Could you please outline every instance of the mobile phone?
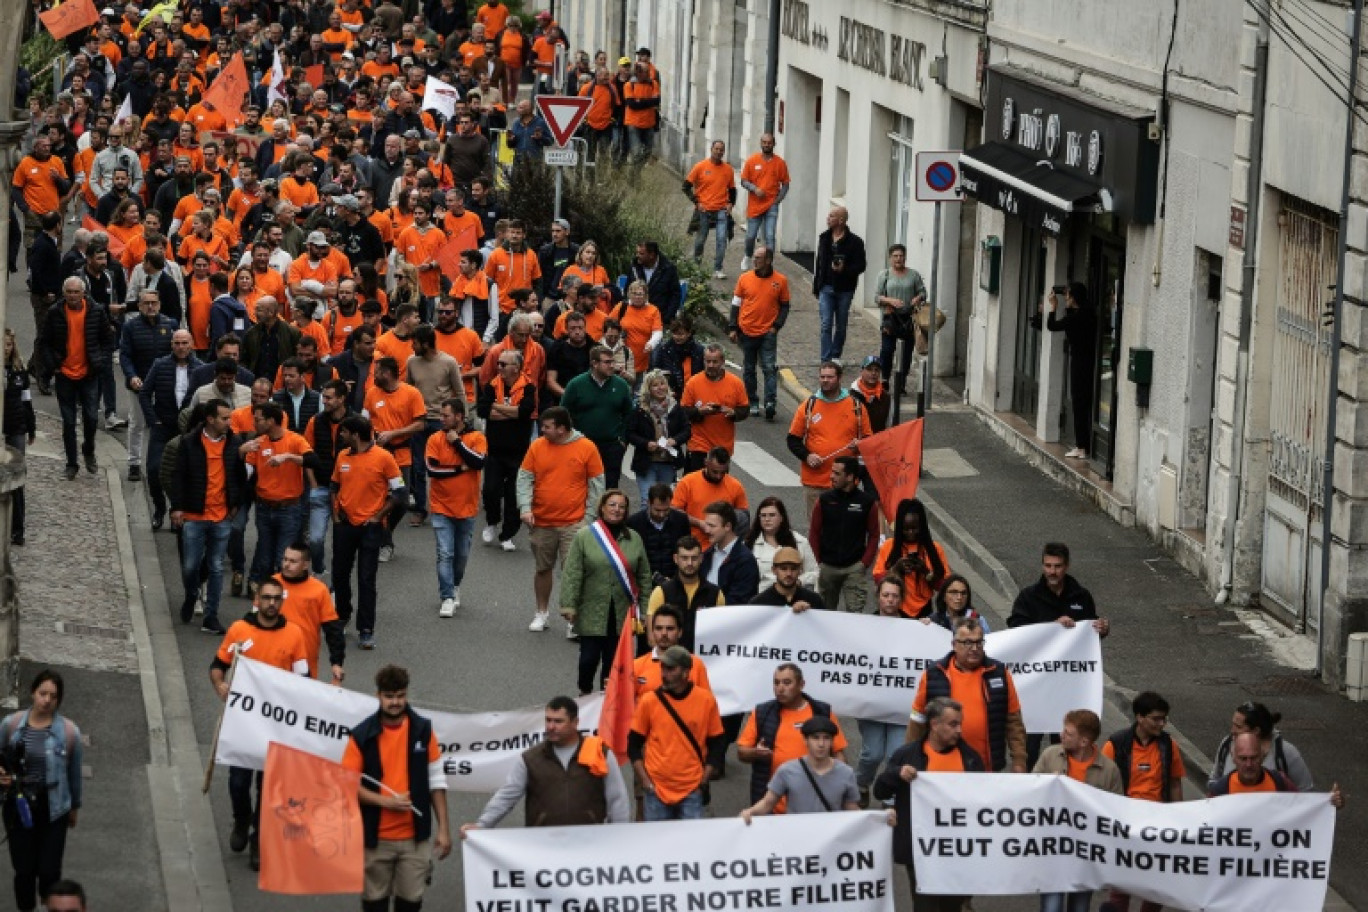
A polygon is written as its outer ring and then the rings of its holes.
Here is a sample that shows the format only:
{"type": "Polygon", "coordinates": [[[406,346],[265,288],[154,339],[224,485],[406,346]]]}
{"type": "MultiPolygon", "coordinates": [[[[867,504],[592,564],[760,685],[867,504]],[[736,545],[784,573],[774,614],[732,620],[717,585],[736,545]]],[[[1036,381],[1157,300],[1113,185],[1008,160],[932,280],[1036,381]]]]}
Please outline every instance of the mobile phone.
{"type": "Polygon", "coordinates": [[[1052,293],[1057,296],[1067,294],[1067,286],[1063,285],[1056,285],[1052,287],[1052,293]]]}

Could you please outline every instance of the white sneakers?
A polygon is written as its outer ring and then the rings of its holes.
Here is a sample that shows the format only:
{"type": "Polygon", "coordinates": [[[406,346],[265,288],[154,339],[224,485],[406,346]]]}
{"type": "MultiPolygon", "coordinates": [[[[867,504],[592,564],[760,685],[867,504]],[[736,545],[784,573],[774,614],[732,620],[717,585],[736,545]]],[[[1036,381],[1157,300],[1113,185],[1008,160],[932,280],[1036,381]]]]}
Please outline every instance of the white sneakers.
{"type": "Polygon", "coordinates": [[[528,627],[529,631],[540,632],[547,630],[549,622],[549,612],[537,612],[528,627]]]}
{"type": "Polygon", "coordinates": [[[1078,447],[1076,447],[1065,453],[1065,458],[1074,459],[1087,459],[1088,457],[1087,451],[1078,447]]]}
{"type": "Polygon", "coordinates": [[[393,545],[382,545],[379,550],[378,559],[380,563],[387,563],[393,560],[395,550],[393,545]]]}
{"type": "Polygon", "coordinates": [[[447,598],[442,601],[439,610],[439,617],[444,618],[449,618],[454,616],[458,603],[455,598],[447,598]]]}
{"type": "Polygon", "coordinates": [[[752,269],[753,261],[751,257],[747,256],[743,256],[740,266],[742,272],[748,271],[752,269]]]}
{"type": "Polygon", "coordinates": [[[452,599],[455,608],[461,608],[461,596],[459,587],[455,587],[452,599]]]}
{"type": "Polygon", "coordinates": [[[719,280],[723,280],[727,278],[725,271],[721,269],[714,271],[713,278],[719,280]]]}
{"type": "Polygon", "coordinates": [[[482,532],[481,536],[483,542],[486,546],[491,545],[497,540],[497,532],[494,526],[487,526],[482,532]]]}
{"type": "Polygon", "coordinates": [[[500,548],[505,552],[513,552],[517,550],[514,541],[512,539],[501,542],[500,548]]]}
{"type": "Polygon", "coordinates": [[[579,638],[575,632],[572,624],[567,624],[566,633],[566,639],[572,641],[577,641],[579,638]]]}

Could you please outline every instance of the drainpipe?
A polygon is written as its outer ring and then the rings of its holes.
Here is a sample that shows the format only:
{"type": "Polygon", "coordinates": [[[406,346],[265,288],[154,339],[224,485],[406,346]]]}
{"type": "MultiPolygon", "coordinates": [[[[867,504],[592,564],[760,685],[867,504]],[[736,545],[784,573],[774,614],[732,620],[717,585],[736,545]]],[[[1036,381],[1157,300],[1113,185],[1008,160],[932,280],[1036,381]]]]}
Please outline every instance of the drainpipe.
{"type": "Polygon", "coordinates": [[[769,0],[768,25],[768,39],[764,87],[765,95],[764,120],[764,132],[773,134],[776,124],[777,88],[781,16],[781,0],[769,0]]]}
{"type": "Polygon", "coordinates": [[[1249,361],[1260,227],[1261,185],[1269,41],[1269,26],[1266,18],[1260,17],[1257,32],[1249,166],[1246,187],[1248,229],[1243,253],[1240,325],[1238,346],[1235,409],[1233,419],[1233,449],[1227,500],[1228,506],[1224,538],[1227,548],[1217,605],[1231,602],[1234,582],[1236,553],[1235,532],[1240,517],[1241,489],[1245,447],[1245,423],[1248,397],[1249,361]]]}
{"type": "MultiPolygon", "coordinates": [[[[1342,192],[1339,220],[1339,245],[1331,340],[1331,360],[1329,374],[1322,500],[1323,523],[1320,583],[1321,610],[1317,628],[1316,678],[1322,677],[1324,670],[1325,626],[1325,606],[1330,584],[1330,573],[1334,492],[1334,458],[1338,397],[1338,377],[1342,338],[1341,321],[1345,296],[1346,268],[1349,229],[1350,182],[1354,151],[1353,137],[1356,123],[1362,19],[1364,0],[1356,0],[1350,18],[1350,70],[1346,121],[1342,192]]],[[[1309,605],[1303,604],[1304,616],[1309,614],[1309,605]]]]}

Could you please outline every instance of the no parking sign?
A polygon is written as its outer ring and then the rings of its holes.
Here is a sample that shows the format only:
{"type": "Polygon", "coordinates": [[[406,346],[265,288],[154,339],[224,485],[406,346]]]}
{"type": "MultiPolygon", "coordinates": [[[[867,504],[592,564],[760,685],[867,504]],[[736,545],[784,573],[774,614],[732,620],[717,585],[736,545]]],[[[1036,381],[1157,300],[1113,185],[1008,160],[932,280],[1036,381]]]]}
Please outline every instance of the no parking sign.
{"type": "Polygon", "coordinates": [[[942,202],[947,201],[958,202],[960,198],[958,190],[960,182],[959,151],[927,151],[916,153],[917,182],[916,187],[916,200],[921,201],[942,202]]]}

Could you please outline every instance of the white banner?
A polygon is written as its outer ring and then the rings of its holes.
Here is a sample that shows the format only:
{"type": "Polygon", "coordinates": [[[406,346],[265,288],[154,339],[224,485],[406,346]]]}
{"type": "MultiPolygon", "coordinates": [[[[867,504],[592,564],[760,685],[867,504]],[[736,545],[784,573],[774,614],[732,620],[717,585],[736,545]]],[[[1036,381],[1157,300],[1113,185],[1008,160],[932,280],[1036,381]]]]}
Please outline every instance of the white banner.
{"type": "Polygon", "coordinates": [[[433,110],[439,112],[446,121],[454,117],[457,102],[460,100],[460,92],[452,85],[433,76],[428,76],[423,97],[422,110],[433,110]]]}
{"type": "Polygon", "coordinates": [[[1001,895],[1091,890],[1109,886],[1164,905],[1207,912],[1245,912],[1252,909],[1321,910],[1325,901],[1336,817],[1327,794],[1249,794],[1173,804],[1140,801],[1106,793],[1063,776],[938,773],[922,775],[911,784],[911,822],[918,886],[924,893],[1001,895]]]}
{"type": "MultiPolygon", "coordinates": [[[[340,763],[351,727],[378,710],[378,701],[372,696],[333,686],[244,658],[237,662],[232,688],[226,703],[215,759],[216,763],[264,770],[268,742],[275,741],[340,763]]],[[[460,714],[414,709],[431,720],[443,754],[444,769],[451,791],[494,792],[504,783],[510,765],[520,753],[540,742],[544,731],[544,707],[535,707],[505,712],[460,714]]],[[[596,731],[602,704],[602,694],[578,699],[582,731],[596,731]]]]}
{"type": "Polygon", "coordinates": [[[548,912],[680,912],[687,910],[792,909],[838,909],[842,912],[893,912],[890,830],[884,812],[838,812],[834,813],[757,817],[750,827],[737,818],[658,822],[593,828],[572,827],[476,830],[462,842],[466,912],[510,912],[515,909],[548,912]]]}
{"type": "MultiPolygon", "coordinates": [[[[840,715],[905,724],[922,672],[951,651],[951,634],[944,628],[903,619],[829,611],[809,611],[799,614],[766,606],[729,606],[697,613],[696,650],[705,663],[722,714],[745,712],[773,697],[772,678],[776,665],[790,661],[802,668],[809,694],[831,703],[840,715]]],[[[1086,707],[1101,715],[1103,683],[1100,638],[1087,624],[1068,630],[1053,623],[991,633],[987,638],[987,655],[1009,666],[1021,701],[1026,728],[1033,732],[1058,732],[1065,712],[1086,707]]]]}

